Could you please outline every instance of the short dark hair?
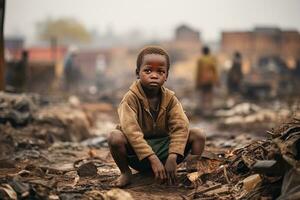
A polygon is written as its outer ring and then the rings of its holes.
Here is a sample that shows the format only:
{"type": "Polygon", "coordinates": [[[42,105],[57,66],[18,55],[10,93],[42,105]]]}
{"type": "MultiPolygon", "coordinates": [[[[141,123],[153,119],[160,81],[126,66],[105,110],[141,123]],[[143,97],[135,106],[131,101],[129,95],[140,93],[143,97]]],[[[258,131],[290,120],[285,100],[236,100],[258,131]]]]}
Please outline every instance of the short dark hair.
{"type": "Polygon", "coordinates": [[[140,68],[142,64],[144,56],[148,54],[157,54],[165,56],[167,64],[167,71],[169,71],[170,65],[170,59],[168,53],[162,48],[158,46],[148,46],[144,48],[139,52],[139,53],[137,57],[136,66],[136,75],[138,75],[140,70],[140,68]]]}
{"type": "Polygon", "coordinates": [[[208,46],[204,46],[202,49],[202,52],[204,55],[208,55],[210,52],[210,50],[208,46]]]}

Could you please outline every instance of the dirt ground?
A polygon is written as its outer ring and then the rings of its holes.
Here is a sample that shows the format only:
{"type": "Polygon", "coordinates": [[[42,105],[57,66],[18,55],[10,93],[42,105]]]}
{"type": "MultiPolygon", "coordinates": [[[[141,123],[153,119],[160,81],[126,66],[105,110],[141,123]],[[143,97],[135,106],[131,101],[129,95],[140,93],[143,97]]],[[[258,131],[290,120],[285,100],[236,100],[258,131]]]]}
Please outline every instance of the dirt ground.
{"type": "MultiPolygon", "coordinates": [[[[151,175],[143,175],[135,173],[132,180],[132,184],[121,190],[116,190],[109,184],[118,177],[120,173],[115,164],[109,152],[106,139],[107,133],[116,126],[118,121],[115,107],[109,103],[80,103],[75,98],[64,104],[47,104],[47,106],[41,106],[41,101],[33,100],[32,96],[29,100],[38,106],[33,106],[15,98],[10,110],[19,109],[18,102],[23,105],[22,114],[8,118],[11,114],[8,108],[10,104],[1,104],[2,111],[0,129],[1,134],[0,141],[1,146],[0,163],[0,199],[122,199],[242,199],[248,195],[255,187],[248,190],[239,184],[247,178],[257,174],[246,169],[249,163],[241,164],[240,160],[247,161],[252,165],[253,158],[247,154],[252,154],[255,159],[268,157],[263,149],[267,149],[272,145],[267,139],[267,130],[260,131],[278,122],[271,118],[270,111],[267,118],[258,117],[256,121],[247,120],[240,124],[236,118],[235,123],[225,123],[230,116],[215,116],[206,118],[192,114],[189,116],[191,120],[191,127],[199,127],[206,131],[207,139],[205,151],[201,159],[195,161],[192,166],[187,166],[185,161],[178,166],[177,184],[172,186],[155,182],[151,175]],[[32,115],[26,119],[25,113],[32,115]],[[22,115],[23,122],[19,119],[22,115]]],[[[283,178],[278,176],[268,182],[273,184],[272,188],[281,191],[276,183],[283,178]]],[[[250,109],[245,113],[232,115],[243,117],[253,115],[254,111],[250,109]]],[[[272,191],[263,190],[265,199],[272,199],[272,191]]],[[[261,184],[261,178],[255,180],[261,184]]]]}

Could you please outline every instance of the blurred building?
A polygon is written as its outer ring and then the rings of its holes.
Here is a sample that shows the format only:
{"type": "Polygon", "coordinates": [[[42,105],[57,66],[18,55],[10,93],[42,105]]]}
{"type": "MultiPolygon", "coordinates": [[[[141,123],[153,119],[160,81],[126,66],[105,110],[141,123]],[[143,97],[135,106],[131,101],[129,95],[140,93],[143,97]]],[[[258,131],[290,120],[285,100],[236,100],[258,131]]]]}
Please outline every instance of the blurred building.
{"type": "Polygon", "coordinates": [[[192,57],[194,57],[200,54],[201,46],[201,41],[200,32],[187,25],[184,24],[179,26],[175,29],[175,36],[173,40],[162,44],[162,45],[166,47],[170,54],[172,62],[173,61],[174,62],[182,60],[186,60],[192,57]]]}
{"type": "Polygon", "coordinates": [[[54,48],[48,47],[30,47],[28,48],[27,48],[29,55],[29,61],[32,62],[54,62],[62,61],[67,51],[67,48],[65,47],[58,47],[54,48]]]}
{"type": "Polygon", "coordinates": [[[85,50],[80,50],[77,52],[76,53],[76,63],[80,69],[80,70],[87,80],[88,79],[93,79],[95,75],[95,72],[98,70],[103,71],[106,66],[106,62],[107,52],[106,50],[96,49],[87,49],[85,50]]]}
{"type": "Polygon", "coordinates": [[[294,30],[283,30],[273,27],[258,27],[251,31],[244,31],[222,32],[221,50],[219,56],[219,60],[225,65],[231,66],[230,62],[235,51],[239,51],[242,54],[243,70],[246,73],[243,82],[243,93],[250,97],[256,97],[260,98],[271,97],[276,97],[279,95],[291,94],[295,89],[295,84],[291,83],[292,69],[296,67],[296,63],[300,60],[300,35],[298,31],[294,30]]]}
{"type": "Polygon", "coordinates": [[[180,25],[180,26],[176,28],[175,33],[175,41],[190,42],[200,42],[200,35],[199,31],[197,31],[186,25],[180,25]]]}
{"type": "Polygon", "coordinates": [[[272,27],[258,27],[251,31],[226,31],[222,33],[221,50],[220,58],[225,62],[231,59],[234,52],[238,51],[242,54],[243,58],[244,66],[243,65],[245,71],[249,71],[250,67],[258,64],[261,59],[272,57],[281,59],[291,68],[295,67],[296,63],[300,58],[300,35],[298,31],[294,30],[282,30],[278,28],[272,27]]]}
{"type": "Polygon", "coordinates": [[[24,46],[25,42],[23,37],[5,37],[5,50],[6,72],[5,77],[7,90],[18,92],[30,91],[37,92],[44,91],[48,91],[52,89],[58,80],[61,76],[62,72],[62,65],[64,57],[68,48],[55,45],[28,47],[24,46]]]}
{"type": "Polygon", "coordinates": [[[56,88],[59,80],[62,76],[64,55],[65,56],[67,52],[67,47],[61,46],[50,47],[48,46],[35,46],[27,48],[28,54],[28,67],[27,71],[28,75],[28,86],[30,91],[36,91],[40,92],[43,88],[47,88],[52,89],[56,88]]]}
{"type": "Polygon", "coordinates": [[[83,83],[91,84],[95,83],[104,72],[109,64],[109,52],[108,50],[98,49],[82,49],[77,51],[76,51],[74,59],[74,67],[76,67],[80,74],[80,78],[83,83]]]}

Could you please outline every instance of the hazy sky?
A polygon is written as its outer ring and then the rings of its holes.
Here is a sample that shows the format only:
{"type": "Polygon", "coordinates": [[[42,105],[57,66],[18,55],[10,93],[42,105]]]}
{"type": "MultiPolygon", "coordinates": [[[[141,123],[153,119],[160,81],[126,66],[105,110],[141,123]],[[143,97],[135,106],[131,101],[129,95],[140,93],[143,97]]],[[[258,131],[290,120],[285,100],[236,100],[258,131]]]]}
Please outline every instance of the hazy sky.
{"type": "Polygon", "coordinates": [[[5,34],[20,34],[32,39],[35,33],[35,25],[37,21],[41,21],[47,17],[74,17],[86,26],[90,30],[95,29],[102,33],[106,32],[109,26],[116,34],[126,33],[133,29],[140,29],[143,33],[149,37],[164,38],[173,37],[174,28],[179,24],[186,23],[190,25],[201,32],[203,38],[207,40],[219,39],[221,30],[246,30],[251,29],[255,26],[266,25],[272,25],[284,28],[300,30],[300,0],[195,0],[7,0],[6,5],[5,28],[5,34]]]}

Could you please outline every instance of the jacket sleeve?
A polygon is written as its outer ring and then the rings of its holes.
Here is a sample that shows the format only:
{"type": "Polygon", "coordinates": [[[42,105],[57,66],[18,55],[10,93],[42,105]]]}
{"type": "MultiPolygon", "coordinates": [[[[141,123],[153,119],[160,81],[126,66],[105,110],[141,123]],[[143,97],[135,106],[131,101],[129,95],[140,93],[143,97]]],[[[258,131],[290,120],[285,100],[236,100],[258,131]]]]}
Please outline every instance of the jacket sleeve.
{"type": "Polygon", "coordinates": [[[188,138],[188,128],[189,124],[188,119],[185,114],[181,104],[175,96],[174,95],[171,101],[171,106],[170,110],[168,114],[168,124],[170,132],[170,137],[169,154],[174,153],[178,154],[182,156],[184,155],[184,151],[188,138]]]}
{"type": "Polygon", "coordinates": [[[126,137],[130,144],[133,148],[139,159],[140,160],[141,160],[153,154],[155,154],[154,153],[152,149],[148,144],[144,138],[144,135],[138,123],[137,118],[137,110],[130,103],[126,101],[122,101],[118,109],[118,113],[120,121],[121,128],[126,137]]]}

